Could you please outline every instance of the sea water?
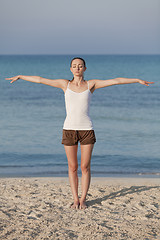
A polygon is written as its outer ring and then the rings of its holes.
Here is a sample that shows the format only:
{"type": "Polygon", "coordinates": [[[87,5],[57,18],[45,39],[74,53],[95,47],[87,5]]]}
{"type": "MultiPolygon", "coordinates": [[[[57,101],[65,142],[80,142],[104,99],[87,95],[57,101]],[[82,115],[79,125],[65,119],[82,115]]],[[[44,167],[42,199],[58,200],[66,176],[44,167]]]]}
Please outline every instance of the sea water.
{"type": "MultiPolygon", "coordinates": [[[[90,114],[93,124],[97,140],[94,147],[91,162],[91,166],[92,176],[149,176],[159,177],[160,173],[160,92],[160,55],[79,55],[86,60],[87,69],[84,75],[85,80],[94,79],[111,79],[119,77],[132,78],[136,78],[156,82],[148,87],[137,83],[132,84],[118,85],[98,89],[93,92],[90,109],[90,114]]],[[[18,75],[26,75],[39,76],[51,79],[72,79],[72,74],[70,71],[70,60],[76,56],[68,55],[0,55],[0,177],[61,176],[67,176],[68,172],[68,167],[64,147],[61,143],[62,137],[62,129],[66,114],[65,109],[64,95],[63,90],[49,86],[21,80],[11,84],[6,78],[18,75]]],[[[80,143],[78,149],[79,175],[81,175],[80,162],[80,143]]]]}

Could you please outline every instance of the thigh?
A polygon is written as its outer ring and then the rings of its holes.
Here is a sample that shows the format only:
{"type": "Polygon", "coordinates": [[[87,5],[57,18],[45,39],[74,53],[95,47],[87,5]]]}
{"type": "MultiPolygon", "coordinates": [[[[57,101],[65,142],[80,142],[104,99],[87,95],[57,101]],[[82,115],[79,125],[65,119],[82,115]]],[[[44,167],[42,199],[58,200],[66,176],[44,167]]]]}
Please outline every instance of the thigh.
{"type": "Polygon", "coordinates": [[[88,144],[84,145],[81,145],[81,167],[85,167],[90,166],[91,158],[94,145],[95,144],[88,144]]]}
{"type": "Polygon", "coordinates": [[[65,150],[68,162],[68,165],[74,167],[72,166],[77,166],[78,164],[77,157],[78,145],[70,146],[64,145],[65,150]]]}

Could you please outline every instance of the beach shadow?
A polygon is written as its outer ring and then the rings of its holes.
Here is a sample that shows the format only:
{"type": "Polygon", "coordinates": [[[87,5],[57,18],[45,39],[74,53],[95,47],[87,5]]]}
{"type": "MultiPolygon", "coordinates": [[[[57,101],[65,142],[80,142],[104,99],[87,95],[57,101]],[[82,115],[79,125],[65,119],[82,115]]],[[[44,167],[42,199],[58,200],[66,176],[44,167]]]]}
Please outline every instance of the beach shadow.
{"type": "Polygon", "coordinates": [[[158,188],[156,189],[160,188],[160,186],[148,186],[150,187],[144,186],[132,186],[129,188],[124,188],[119,191],[113,192],[108,195],[105,196],[100,198],[94,199],[96,200],[87,201],[87,205],[90,206],[92,206],[96,204],[102,205],[102,202],[109,199],[115,199],[116,197],[120,197],[125,196],[131,194],[137,193],[150,190],[151,189],[158,188]]]}

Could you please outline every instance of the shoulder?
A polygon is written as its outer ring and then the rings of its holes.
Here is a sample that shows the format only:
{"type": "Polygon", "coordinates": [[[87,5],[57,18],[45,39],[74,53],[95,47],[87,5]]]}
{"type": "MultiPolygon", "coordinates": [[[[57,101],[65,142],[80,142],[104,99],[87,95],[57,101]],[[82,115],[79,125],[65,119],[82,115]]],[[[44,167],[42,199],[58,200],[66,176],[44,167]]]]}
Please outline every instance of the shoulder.
{"type": "Polygon", "coordinates": [[[94,85],[96,81],[96,79],[90,79],[92,80],[88,80],[89,84],[90,85],[94,85]]]}
{"type": "Polygon", "coordinates": [[[62,83],[64,86],[68,84],[70,81],[70,80],[65,79],[61,79],[62,83]]]}
{"type": "Polygon", "coordinates": [[[90,90],[92,94],[95,90],[96,79],[91,79],[93,80],[88,80],[89,86],[89,88],[90,90]]]}
{"type": "Polygon", "coordinates": [[[61,88],[64,92],[64,94],[67,88],[67,86],[70,81],[71,80],[65,79],[61,79],[61,88]]]}

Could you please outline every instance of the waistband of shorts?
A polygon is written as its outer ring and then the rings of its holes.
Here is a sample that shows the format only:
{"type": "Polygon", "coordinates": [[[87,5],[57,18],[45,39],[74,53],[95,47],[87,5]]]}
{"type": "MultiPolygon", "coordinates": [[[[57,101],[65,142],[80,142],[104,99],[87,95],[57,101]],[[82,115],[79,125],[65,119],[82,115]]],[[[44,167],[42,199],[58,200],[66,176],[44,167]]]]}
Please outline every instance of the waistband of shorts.
{"type": "Polygon", "coordinates": [[[93,128],[91,129],[67,129],[63,128],[63,130],[67,130],[76,131],[86,131],[95,130],[93,128]]]}

